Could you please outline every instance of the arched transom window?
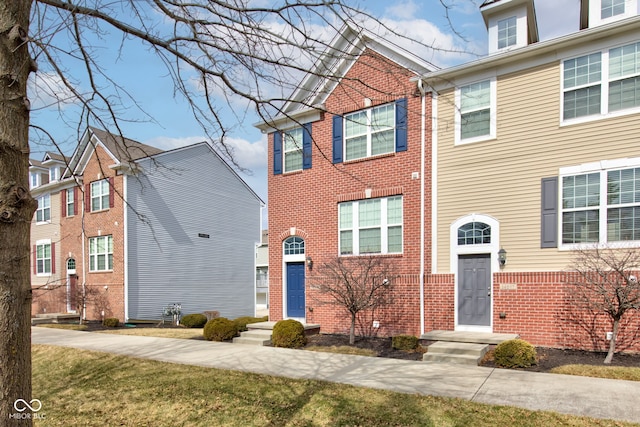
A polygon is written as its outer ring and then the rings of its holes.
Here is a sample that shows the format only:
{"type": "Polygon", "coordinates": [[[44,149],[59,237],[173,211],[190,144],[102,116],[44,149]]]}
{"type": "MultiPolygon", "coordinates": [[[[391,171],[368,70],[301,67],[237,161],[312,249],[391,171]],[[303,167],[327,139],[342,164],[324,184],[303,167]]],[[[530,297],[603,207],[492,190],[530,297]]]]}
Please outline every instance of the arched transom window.
{"type": "Polygon", "coordinates": [[[71,258],[67,260],[67,270],[75,270],[76,268],[76,262],[74,258],[71,258]]]}
{"type": "Polygon", "coordinates": [[[303,239],[299,237],[289,237],[289,238],[285,240],[284,245],[284,255],[304,255],[305,251],[305,244],[303,239]]]}
{"type": "Polygon", "coordinates": [[[458,245],[466,245],[487,244],[491,244],[491,228],[489,225],[482,222],[469,222],[458,228],[458,245]]]}

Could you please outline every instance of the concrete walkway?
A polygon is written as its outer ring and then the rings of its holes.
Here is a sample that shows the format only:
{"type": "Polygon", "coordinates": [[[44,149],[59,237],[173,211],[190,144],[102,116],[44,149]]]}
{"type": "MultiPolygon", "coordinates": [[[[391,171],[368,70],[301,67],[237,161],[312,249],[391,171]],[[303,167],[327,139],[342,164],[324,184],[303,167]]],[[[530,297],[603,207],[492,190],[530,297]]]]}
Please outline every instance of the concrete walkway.
{"type": "Polygon", "coordinates": [[[33,327],[31,341],[35,344],[46,344],[90,350],[169,362],[295,378],[315,379],[400,392],[460,398],[483,403],[515,406],[535,410],[543,410],[608,419],[623,420],[640,423],[640,382],[601,379],[542,373],[536,373],[479,367],[407,361],[384,358],[357,356],[191,340],[104,334],[33,327]]]}

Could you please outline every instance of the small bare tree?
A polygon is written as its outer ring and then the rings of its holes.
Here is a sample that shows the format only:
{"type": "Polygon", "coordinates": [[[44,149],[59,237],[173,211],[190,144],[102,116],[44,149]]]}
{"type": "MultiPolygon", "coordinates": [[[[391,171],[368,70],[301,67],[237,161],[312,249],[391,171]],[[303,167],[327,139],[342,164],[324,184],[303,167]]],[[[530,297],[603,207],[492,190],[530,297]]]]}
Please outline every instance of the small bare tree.
{"type": "Polygon", "coordinates": [[[311,286],[319,292],[320,296],[329,297],[318,301],[319,303],[338,306],[345,310],[350,316],[350,333],[349,342],[352,346],[355,342],[355,330],[358,314],[366,310],[373,310],[392,304],[394,271],[393,266],[388,258],[376,256],[360,256],[358,257],[335,257],[326,262],[319,267],[317,276],[310,278],[311,286]]]}
{"type": "Polygon", "coordinates": [[[568,275],[567,288],[569,304],[579,309],[607,315],[612,322],[613,326],[612,336],[609,345],[608,354],[603,362],[610,365],[616,350],[616,342],[620,328],[621,321],[628,312],[640,309],[640,284],[637,277],[640,266],[640,253],[638,249],[585,248],[578,251],[570,267],[572,274],[568,275]]]}

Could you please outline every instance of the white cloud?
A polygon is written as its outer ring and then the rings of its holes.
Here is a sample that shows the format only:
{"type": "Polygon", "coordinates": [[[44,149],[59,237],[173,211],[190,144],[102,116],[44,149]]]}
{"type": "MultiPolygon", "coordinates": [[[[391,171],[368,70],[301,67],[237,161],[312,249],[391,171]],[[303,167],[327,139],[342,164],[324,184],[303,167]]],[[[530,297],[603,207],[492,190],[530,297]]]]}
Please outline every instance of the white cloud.
{"type": "Polygon", "coordinates": [[[396,18],[409,20],[418,14],[420,6],[413,1],[406,2],[398,2],[393,5],[386,8],[385,11],[385,15],[390,15],[396,18]]]}
{"type": "Polygon", "coordinates": [[[32,109],[51,108],[64,108],[77,102],[77,99],[71,90],[65,84],[59,74],[44,72],[33,73],[29,76],[27,93],[31,102],[32,109]]]}

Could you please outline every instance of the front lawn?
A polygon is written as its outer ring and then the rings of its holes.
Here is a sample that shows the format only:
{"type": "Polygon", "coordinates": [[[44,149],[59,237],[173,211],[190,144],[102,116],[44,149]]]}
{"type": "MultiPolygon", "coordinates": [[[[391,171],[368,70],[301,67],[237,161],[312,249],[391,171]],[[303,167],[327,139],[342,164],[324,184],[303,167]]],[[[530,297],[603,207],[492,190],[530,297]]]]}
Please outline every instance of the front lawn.
{"type": "Polygon", "coordinates": [[[254,374],[167,363],[52,346],[33,345],[33,397],[42,401],[42,409],[39,413],[45,419],[35,421],[37,426],[102,425],[145,426],[443,426],[630,426],[634,424],[532,411],[511,407],[473,403],[466,400],[403,394],[312,380],[298,380],[254,374]]]}

